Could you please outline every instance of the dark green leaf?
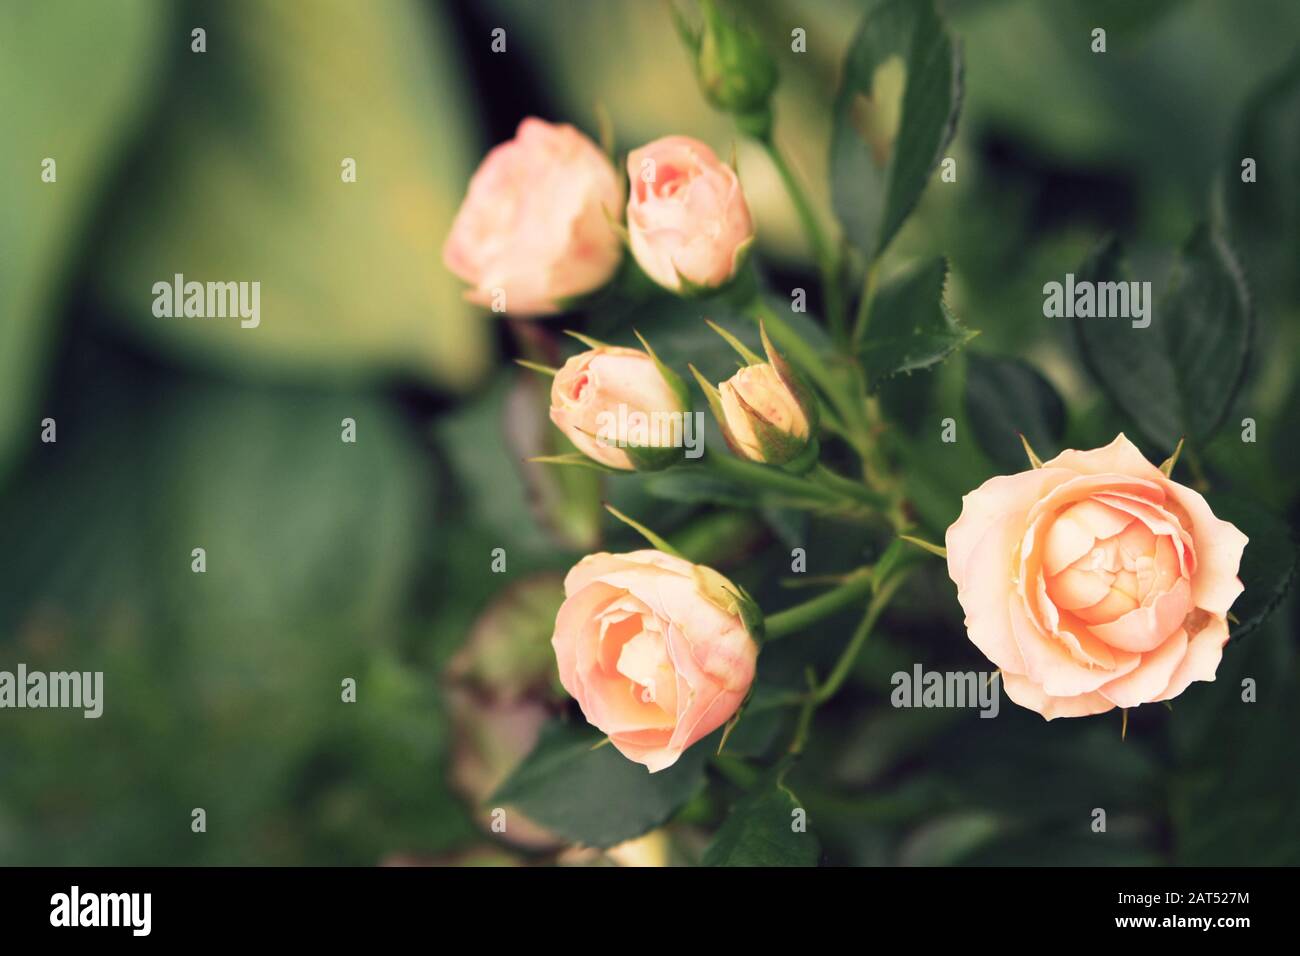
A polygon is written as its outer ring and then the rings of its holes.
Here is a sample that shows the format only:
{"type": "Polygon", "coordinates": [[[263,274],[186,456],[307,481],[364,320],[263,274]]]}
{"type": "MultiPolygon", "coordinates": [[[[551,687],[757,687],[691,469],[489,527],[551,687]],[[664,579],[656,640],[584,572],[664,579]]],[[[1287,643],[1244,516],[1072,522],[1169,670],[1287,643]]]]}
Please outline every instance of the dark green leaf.
{"type": "MultiPolygon", "coordinates": [[[[1220,235],[1205,227],[1198,229],[1182,252],[1165,293],[1150,307],[1148,327],[1134,327],[1132,320],[1122,317],[1074,317],[1073,326],[1085,364],[1114,400],[1154,440],[1170,450],[1183,435],[1199,443],[1209,438],[1223,419],[1242,382],[1252,337],[1253,309],[1245,281],[1235,255],[1220,235]]],[[[1081,268],[1077,282],[1129,281],[1118,244],[1110,241],[1097,250],[1081,268]]]]}
{"type": "Polygon", "coordinates": [[[986,356],[972,352],[968,354],[965,398],[970,424],[981,447],[1003,471],[1020,471],[1029,466],[1020,437],[1022,433],[1041,459],[1046,459],[1058,451],[1065,426],[1066,416],[1064,403],[1053,387],[1037,370],[1023,360],[986,356]]]}
{"type": "Polygon", "coordinates": [[[915,205],[955,131],[961,101],[962,71],[960,56],[929,0],[871,0],[846,57],[843,83],[836,101],[831,151],[832,202],[850,240],[872,260],[884,250],[915,205]]]}
{"type": "Polygon", "coordinates": [[[608,744],[592,750],[602,737],[588,727],[558,721],[548,726],[534,750],[491,798],[496,802],[517,809],[530,819],[568,840],[604,849],[641,835],[669,820],[703,786],[703,767],[711,748],[708,739],[689,749],[674,766],[653,775],[608,744]]]}
{"type": "Polygon", "coordinates": [[[702,863],[707,866],[815,866],[820,856],[820,846],[817,837],[805,828],[796,830],[800,817],[806,819],[803,809],[790,791],[775,783],[770,783],[749,794],[736,803],[706,851],[702,863]]]}
{"type": "Polygon", "coordinates": [[[895,374],[926,369],[938,363],[979,334],[962,326],[943,300],[947,269],[947,262],[940,257],[883,286],[879,291],[872,306],[868,332],[859,354],[872,387],[895,374]]]}
{"type": "Polygon", "coordinates": [[[1243,636],[1261,625],[1283,599],[1295,576],[1297,556],[1296,545],[1283,521],[1251,501],[1226,495],[1212,495],[1209,501],[1217,517],[1235,524],[1250,540],[1243,554],[1239,576],[1246,589],[1232,606],[1232,612],[1241,623],[1229,626],[1233,639],[1243,636]]]}
{"type": "Polygon", "coordinates": [[[1278,291],[1285,302],[1294,302],[1300,287],[1300,273],[1294,267],[1300,256],[1300,183],[1293,172],[1300,166],[1300,56],[1295,57],[1282,73],[1264,86],[1248,102],[1226,159],[1220,186],[1227,228],[1235,243],[1240,243],[1252,281],[1278,291]],[[1254,181],[1243,181],[1243,162],[1249,158],[1254,163],[1254,181]]]}

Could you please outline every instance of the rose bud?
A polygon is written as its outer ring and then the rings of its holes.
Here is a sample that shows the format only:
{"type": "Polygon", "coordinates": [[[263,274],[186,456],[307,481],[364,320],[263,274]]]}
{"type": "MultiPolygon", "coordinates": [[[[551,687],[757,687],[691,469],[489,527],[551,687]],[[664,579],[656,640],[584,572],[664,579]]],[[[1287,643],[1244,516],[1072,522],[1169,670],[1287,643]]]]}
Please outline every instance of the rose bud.
{"type": "Polygon", "coordinates": [[[724,330],[710,322],[711,326],[731,344],[748,363],[716,389],[691,367],[703,389],[728,444],[737,455],[755,461],[776,465],[787,464],[804,454],[810,448],[817,421],[816,398],[799,375],[774,348],[764,328],[760,327],[763,344],[768,357],[766,362],[724,330]]]}
{"type": "Polygon", "coordinates": [[[745,131],[763,139],[771,130],[770,100],[777,83],[777,67],[755,32],[723,14],[714,0],[699,0],[703,21],[699,32],[691,30],[678,13],[676,17],[679,34],[694,57],[697,75],[702,91],[711,104],[723,112],[732,113],[745,131]]]}
{"type": "Polygon", "coordinates": [[[444,264],[472,287],[465,293],[467,300],[520,318],[562,311],[567,302],[607,284],[616,270],[622,257],[622,241],[614,225],[623,202],[623,185],[608,157],[589,139],[573,127],[527,118],[520,123],[515,138],[491,149],[475,173],[443,248],[444,264]]]}
{"type": "Polygon", "coordinates": [[[632,151],[628,159],[631,189],[627,210],[629,245],[638,264],[648,277],[667,289],[683,294],[715,289],[730,281],[738,273],[754,235],[753,223],[737,175],[730,165],[721,162],[707,145],[683,136],[669,136],[632,151]]]}
{"type": "Polygon", "coordinates": [[[1215,517],[1203,496],[1165,476],[1122,433],[1108,446],[1088,451],[1067,450],[1033,470],[992,478],[963,499],[962,514],[946,533],[948,572],[957,586],[971,641],[999,668],[1009,698],[1047,718],[1085,716],[1175,698],[1194,681],[1213,681],[1229,632],[1226,614],[1243,587],[1237,575],[1247,537],[1233,525],[1215,517]]]}
{"type": "Polygon", "coordinates": [[[566,599],[557,616],[553,641],[562,686],[576,699],[587,721],[608,735],[612,744],[627,758],[646,766],[652,773],[672,766],[686,749],[726,723],[740,708],[754,679],[758,647],[753,633],[759,628],[757,610],[746,594],[714,570],[653,549],[621,554],[598,553],[585,558],[569,571],[565,581],[566,599]]]}
{"type": "Polygon", "coordinates": [[[684,455],[686,418],[690,413],[689,394],[681,378],[659,361],[653,352],[605,345],[585,338],[594,347],[568,359],[555,375],[552,383],[550,415],[552,421],[586,456],[607,467],[622,470],[659,470],[672,464],[684,455]]]}

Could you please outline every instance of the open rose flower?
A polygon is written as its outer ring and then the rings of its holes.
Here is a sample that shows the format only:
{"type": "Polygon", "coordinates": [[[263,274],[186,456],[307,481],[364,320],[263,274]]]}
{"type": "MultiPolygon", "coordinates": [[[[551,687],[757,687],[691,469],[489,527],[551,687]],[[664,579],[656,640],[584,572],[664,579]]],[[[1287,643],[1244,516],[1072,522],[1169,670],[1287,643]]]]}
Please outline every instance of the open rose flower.
{"type": "Polygon", "coordinates": [[[475,173],[442,252],[445,265],[473,287],[465,293],[468,300],[516,316],[533,316],[561,311],[566,300],[586,294],[608,283],[622,256],[621,241],[612,223],[623,204],[623,184],[609,160],[593,142],[570,125],[554,125],[532,117],[520,123],[515,138],[491,149],[475,173]]]}
{"type": "Polygon", "coordinates": [[[1243,587],[1236,574],[1248,539],[1233,525],[1215,517],[1202,495],[1163,476],[1122,433],[1107,447],[1086,451],[1067,450],[1038,469],[991,479],[963,499],[962,513],[945,535],[949,573],[956,584],[971,641],[1001,670],[1008,697],[1047,718],[1083,716],[1176,697],[1193,681],[1213,681],[1229,633],[1226,614],[1243,587]]]}
{"type": "Polygon", "coordinates": [[[644,272],[658,284],[674,291],[683,291],[684,285],[709,289],[723,285],[735,275],[754,236],[753,222],[735,171],[717,158],[709,146],[685,136],[668,136],[632,151],[628,159],[631,190],[627,210],[627,223],[631,252],[644,272]]]}
{"type": "Polygon", "coordinates": [[[675,462],[682,454],[684,416],[689,413],[689,396],[681,379],[642,350],[604,345],[569,358],[552,381],[550,418],[582,452],[599,463],[621,470],[655,470],[675,462]]]}
{"type": "Polygon", "coordinates": [[[725,723],[738,709],[751,687],[758,647],[738,612],[726,610],[726,596],[738,592],[716,572],[658,551],[644,550],[620,555],[600,553],[586,557],[570,570],[565,581],[566,600],[558,613],[553,640],[562,685],[577,700],[587,720],[610,737],[611,742],[623,755],[655,772],[673,765],[686,749],[725,723]]]}

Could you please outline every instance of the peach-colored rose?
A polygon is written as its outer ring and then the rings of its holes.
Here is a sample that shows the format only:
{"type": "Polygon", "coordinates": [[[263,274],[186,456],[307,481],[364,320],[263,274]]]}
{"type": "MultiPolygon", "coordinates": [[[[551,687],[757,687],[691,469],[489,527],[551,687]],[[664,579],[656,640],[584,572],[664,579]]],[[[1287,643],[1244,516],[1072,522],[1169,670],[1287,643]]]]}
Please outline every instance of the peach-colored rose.
{"type": "Polygon", "coordinates": [[[807,446],[810,433],[809,421],[796,396],[784,382],[771,364],[763,363],[742,368],[718,388],[729,440],[739,453],[752,460],[780,465],[793,458],[807,446]]]}
{"type": "Polygon", "coordinates": [[[1228,634],[1226,614],[1243,587],[1236,574],[1247,539],[1236,527],[1215,517],[1202,495],[1163,476],[1122,433],[1107,447],[1086,451],[1067,450],[1038,469],[992,478],[963,499],[963,511],[946,535],[949,574],[957,585],[970,639],[1001,671],[1008,697],[1047,718],[1084,716],[1176,697],[1193,681],[1213,681],[1228,634]]]}
{"type": "Polygon", "coordinates": [[[592,291],[609,282],[621,259],[621,241],[610,220],[617,219],[623,200],[623,185],[610,161],[599,148],[575,128],[528,117],[520,123],[515,138],[491,149],[475,173],[442,251],[446,267],[473,287],[466,292],[467,300],[489,307],[500,307],[513,316],[533,316],[559,311],[566,300],[592,291]]]}
{"type": "Polygon", "coordinates": [[[734,276],[754,235],[753,223],[735,170],[720,161],[707,145],[685,136],[668,136],[632,151],[628,159],[631,190],[626,213],[631,252],[645,273],[658,284],[674,291],[682,290],[683,279],[696,287],[719,287],[734,276]]]}
{"type": "Polygon", "coordinates": [[[566,599],[557,616],[553,644],[563,687],[577,700],[587,720],[610,737],[611,742],[622,754],[656,772],[674,764],[684,750],[722,725],[736,712],[749,690],[755,671],[758,646],[738,614],[725,611],[718,601],[717,582],[729,583],[715,572],[659,551],[644,550],[620,555],[600,553],[586,557],[570,570],[565,582],[566,599]]]}
{"type": "MultiPolygon", "coordinates": [[[[681,435],[673,428],[689,410],[683,385],[668,381],[648,353],[631,348],[601,347],[572,356],[556,374],[552,382],[550,418],[584,454],[605,465],[629,471],[635,467],[624,444],[665,448],[665,465],[681,452],[667,452],[680,446],[681,435]]],[[[642,455],[643,468],[648,456],[642,455]]]]}

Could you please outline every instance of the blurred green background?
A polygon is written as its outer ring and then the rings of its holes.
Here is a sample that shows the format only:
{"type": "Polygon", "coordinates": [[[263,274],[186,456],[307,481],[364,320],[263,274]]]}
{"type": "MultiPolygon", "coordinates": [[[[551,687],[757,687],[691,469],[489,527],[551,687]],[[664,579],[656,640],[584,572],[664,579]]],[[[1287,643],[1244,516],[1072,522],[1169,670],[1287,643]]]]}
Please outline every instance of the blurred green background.
{"type": "MultiPolygon", "coordinates": [[[[543,472],[521,460],[551,447],[543,386],[508,362],[513,355],[557,350],[556,330],[577,323],[621,341],[634,321],[670,362],[723,370],[727,359],[693,306],[654,297],[524,328],[467,307],[439,252],[475,162],[530,114],[596,131],[607,113],[621,151],[671,131],[735,149],[773,290],[816,286],[796,218],[766,157],[703,102],[664,5],[640,0],[310,3],[49,0],[0,6],[0,668],[104,670],[105,713],[0,711],[0,864],[368,864],[387,862],[606,862],[533,833],[495,840],[480,804],[563,704],[553,692],[547,643],[562,572],[587,550],[636,546],[599,511],[611,499],[779,607],[803,596],[776,588],[794,543],[808,548],[810,573],[834,573],[870,557],[853,532],[773,511],[751,520],[735,501],[693,499],[667,475],[608,484],[577,470],[543,472]],[[261,325],[152,316],[153,282],[186,278],[261,281],[261,325]],[[357,159],[357,183],[339,181],[342,158],[357,159]],[[340,681],[357,680],[357,703],[340,702],[340,681]],[[507,573],[489,573],[493,548],[506,551],[507,573]],[[194,547],[207,549],[207,573],[190,571],[194,547]],[[40,181],[43,158],[57,160],[57,183],[40,181]],[[190,831],[194,807],[207,810],[207,833],[190,831]],[[40,442],[44,418],[57,420],[57,443],[40,442]],[[507,53],[490,52],[495,27],[507,30],[507,53]],[[340,441],[342,419],[356,420],[356,444],[340,441]],[[206,53],[191,52],[193,28],[206,29],[206,53]]],[[[1299,92],[1300,7],[1291,0],[955,0],[940,5],[966,59],[956,185],[931,189],[885,259],[886,272],[939,253],[950,256],[949,300],[985,354],[1029,358],[1068,400],[1067,444],[1105,443],[1122,424],[1081,370],[1063,326],[1041,316],[1041,285],[1076,268],[1101,234],[1118,231],[1141,257],[1178,245],[1214,207],[1216,179],[1236,172],[1242,137],[1269,150],[1259,214],[1236,228],[1259,311],[1256,361],[1227,428],[1202,455],[1211,481],[1261,502],[1294,529],[1300,520],[1299,92]],[[1232,421],[1258,419],[1259,444],[1243,447],[1232,421]],[[1109,52],[1089,52],[1089,30],[1107,27],[1109,52]]],[[[900,602],[844,693],[822,712],[795,782],[829,863],[1300,863],[1300,686],[1295,598],[1227,651],[1217,683],[1193,685],[1173,706],[1138,709],[1122,742],[1118,716],[1049,723],[1006,702],[997,721],[966,711],[895,711],[888,706],[889,674],[900,668],[979,669],[949,582],[937,562],[900,602]],[[1259,703],[1239,703],[1241,678],[1259,680],[1259,703]],[[1090,832],[1092,807],[1108,809],[1108,834],[1090,832]]],[[[826,210],[825,158],[840,60],[860,16],[855,0],[754,0],[741,6],[779,56],[778,135],[826,210]],[[807,30],[808,53],[787,53],[792,28],[807,30]]],[[[970,441],[941,445],[937,421],[951,414],[964,435],[963,357],[890,386],[885,402],[911,437],[908,473],[921,522],[935,534],[958,513],[961,495],[1001,468],[970,441]]],[[[718,779],[639,859],[690,861],[725,809],[728,783],[718,779]]],[[[798,686],[803,661],[784,641],[761,659],[765,682],[798,686]]],[[[778,716],[746,723],[737,751],[759,753],[787,729],[778,716]]],[[[846,629],[829,625],[808,638],[818,663],[833,661],[846,629]]]]}

